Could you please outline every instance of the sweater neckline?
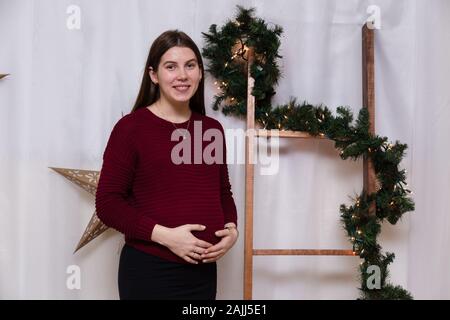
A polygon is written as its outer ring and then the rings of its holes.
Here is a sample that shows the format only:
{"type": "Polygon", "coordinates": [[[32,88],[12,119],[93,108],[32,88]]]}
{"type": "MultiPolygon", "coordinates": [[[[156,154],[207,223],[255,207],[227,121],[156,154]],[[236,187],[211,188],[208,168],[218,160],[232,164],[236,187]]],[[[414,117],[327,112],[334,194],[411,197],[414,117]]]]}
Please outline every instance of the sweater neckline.
{"type": "Polygon", "coordinates": [[[191,109],[191,114],[189,119],[183,122],[172,122],[162,118],[157,115],[147,107],[144,107],[145,110],[146,108],[146,113],[148,113],[151,117],[160,122],[165,124],[172,125],[181,125],[186,124],[190,121],[192,120],[194,112],[191,109]]]}

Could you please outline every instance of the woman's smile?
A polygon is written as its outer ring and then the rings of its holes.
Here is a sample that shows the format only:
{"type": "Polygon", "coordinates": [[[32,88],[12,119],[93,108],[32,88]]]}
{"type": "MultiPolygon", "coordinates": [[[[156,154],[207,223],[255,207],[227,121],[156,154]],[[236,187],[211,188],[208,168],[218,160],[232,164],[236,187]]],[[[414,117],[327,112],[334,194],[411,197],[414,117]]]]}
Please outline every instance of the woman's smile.
{"type": "Polygon", "coordinates": [[[185,93],[189,90],[190,86],[191,85],[176,85],[178,86],[173,86],[173,88],[177,91],[181,93],[185,93]]]}

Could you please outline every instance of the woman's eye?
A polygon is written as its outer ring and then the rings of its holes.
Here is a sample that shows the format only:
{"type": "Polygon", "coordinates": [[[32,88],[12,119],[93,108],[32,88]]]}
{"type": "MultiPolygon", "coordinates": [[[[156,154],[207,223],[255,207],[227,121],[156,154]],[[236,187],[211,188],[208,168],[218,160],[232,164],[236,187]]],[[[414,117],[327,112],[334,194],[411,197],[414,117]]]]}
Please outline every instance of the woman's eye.
{"type": "Polygon", "coordinates": [[[168,66],[167,69],[170,69],[175,67],[172,65],[168,66]]]}
{"type": "Polygon", "coordinates": [[[187,65],[191,68],[195,67],[195,64],[194,64],[187,65]]]}

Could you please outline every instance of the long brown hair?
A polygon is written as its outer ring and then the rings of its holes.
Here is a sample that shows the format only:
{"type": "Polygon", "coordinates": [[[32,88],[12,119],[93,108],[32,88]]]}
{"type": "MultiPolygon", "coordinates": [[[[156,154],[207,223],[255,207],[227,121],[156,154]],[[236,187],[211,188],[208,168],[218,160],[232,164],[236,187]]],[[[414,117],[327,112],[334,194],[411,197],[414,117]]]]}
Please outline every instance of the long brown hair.
{"type": "Polygon", "coordinates": [[[199,85],[195,93],[191,98],[189,102],[189,106],[192,111],[205,115],[204,96],[204,70],[202,58],[199,50],[197,46],[189,36],[183,32],[176,29],[166,31],[156,38],[151,46],[144,71],[140,89],[135,103],[132,112],[152,104],[160,98],[160,91],[159,86],[154,84],[151,80],[149,74],[149,68],[151,67],[155,70],[157,70],[162,56],[166,51],[175,46],[186,47],[190,48],[195,53],[202,75],[199,85]]]}

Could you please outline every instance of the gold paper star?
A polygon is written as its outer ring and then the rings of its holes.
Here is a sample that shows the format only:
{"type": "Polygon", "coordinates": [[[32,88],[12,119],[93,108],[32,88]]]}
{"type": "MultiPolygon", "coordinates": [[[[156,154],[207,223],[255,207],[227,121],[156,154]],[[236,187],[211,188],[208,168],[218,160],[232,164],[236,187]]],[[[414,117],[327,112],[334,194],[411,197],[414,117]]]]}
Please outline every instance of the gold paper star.
{"type": "MultiPolygon", "coordinates": [[[[91,194],[95,197],[97,189],[100,172],[98,171],[76,169],[72,169],[60,168],[48,167],[51,169],[62,175],[69,180],[82,188],[91,194]]],[[[88,243],[97,237],[109,228],[101,222],[101,220],[97,216],[95,211],[85,230],[74,252],[74,253],[83,247],[88,243]]]]}

